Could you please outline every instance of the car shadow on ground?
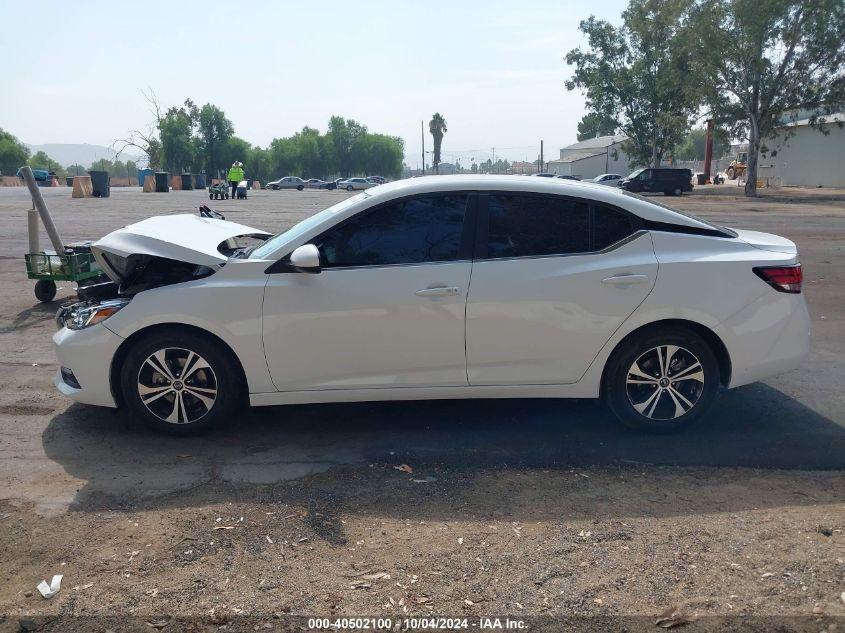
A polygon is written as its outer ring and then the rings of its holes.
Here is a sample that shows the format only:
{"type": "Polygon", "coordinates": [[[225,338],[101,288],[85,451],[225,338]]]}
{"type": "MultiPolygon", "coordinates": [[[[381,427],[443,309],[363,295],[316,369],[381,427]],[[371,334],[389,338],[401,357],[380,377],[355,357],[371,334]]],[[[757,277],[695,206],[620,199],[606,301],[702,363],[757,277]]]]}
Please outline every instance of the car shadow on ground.
{"type": "Polygon", "coordinates": [[[701,425],[675,435],[642,435],[623,429],[597,402],[568,400],[482,400],[301,405],[247,410],[229,427],[202,438],[181,438],[158,435],[139,427],[120,412],[74,404],[53,418],[41,437],[45,454],[84,484],[75,494],[71,505],[78,510],[185,507],[229,501],[277,501],[336,512],[348,510],[396,516],[413,509],[415,514],[444,520],[472,506],[478,515],[495,516],[503,511],[502,494],[521,501],[507,511],[520,520],[562,517],[567,514],[588,517],[601,512],[684,514],[845,501],[834,482],[821,489],[803,474],[765,474],[773,469],[790,471],[845,470],[845,428],[768,385],[755,384],[725,393],[701,425]],[[590,465],[612,473],[650,471],[651,484],[609,492],[606,479],[581,479],[579,489],[560,488],[562,478],[535,476],[538,470],[566,474],[590,465]],[[770,470],[725,478],[722,470],[739,467],[770,470]],[[397,481],[394,465],[411,464],[415,474],[397,481]],[[689,469],[715,466],[703,482],[689,469]],[[780,477],[779,492],[772,492],[772,477],[780,477]],[[742,494],[726,489],[741,484],[742,494]]]}
{"type": "MultiPolygon", "coordinates": [[[[137,426],[124,413],[75,404],[52,419],[41,437],[45,454],[84,484],[74,496],[76,509],[177,506],[201,502],[185,500],[184,491],[208,487],[215,489],[204,502],[266,498],[269,490],[279,492],[291,502],[313,505],[314,498],[356,496],[376,504],[379,496],[391,495],[373,469],[396,475],[391,466],[407,463],[423,478],[436,472],[437,487],[410,486],[405,502],[419,494],[430,497],[459,483],[466,493],[483,475],[539,469],[564,472],[587,465],[615,469],[659,468],[662,477],[684,474],[691,467],[732,467],[798,470],[845,470],[845,427],[818,414],[772,387],[758,383],[725,393],[702,424],[675,435],[643,435],[622,429],[600,404],[592,401],[554,400],[479,400],[303,405],[247,410],[228,427],[201,438],[162,437],[137,426]]],[[[761,489],[754,506],[785,503],[784,499],[767,495],[765,478],[757,473],[746,477],[761,489]]],[[[813,495],[788,500],[797,503],[814,503],[813,495]]]]}

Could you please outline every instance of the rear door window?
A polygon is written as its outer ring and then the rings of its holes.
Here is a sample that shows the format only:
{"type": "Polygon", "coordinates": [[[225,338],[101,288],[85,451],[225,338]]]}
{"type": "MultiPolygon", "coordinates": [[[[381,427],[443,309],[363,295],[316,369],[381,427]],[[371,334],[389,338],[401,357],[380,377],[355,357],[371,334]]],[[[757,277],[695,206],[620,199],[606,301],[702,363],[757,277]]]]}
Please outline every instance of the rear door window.
{"type": "Polygon", "coordinates": [[[624,212],[617,209],[596,205],[593,214],[593,246],[592,250],[597,251],[605,249],[633,234],[636,229],[632,217],[624,212]]]}

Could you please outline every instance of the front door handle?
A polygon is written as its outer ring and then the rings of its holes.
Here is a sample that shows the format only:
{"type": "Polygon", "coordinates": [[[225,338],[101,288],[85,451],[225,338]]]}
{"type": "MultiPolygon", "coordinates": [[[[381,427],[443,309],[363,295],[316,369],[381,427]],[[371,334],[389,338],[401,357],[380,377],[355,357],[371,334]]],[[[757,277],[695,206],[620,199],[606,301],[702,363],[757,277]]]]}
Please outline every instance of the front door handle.
{"type": "Polygon", "coordinates": [[[419,290],[415,292],[415,295],[424,297],[429,296],[454,296],[460,294],[460,289],[457,287],[435,287],[433,288],[428,288],[419,290]]]}
{"type": "Polygon", "coordinates": [[[602,284],[619,285],[625,285],[645,283],[649,279],[647,275],[639,274],[622,274],[618,275],[614,275],[603,279],[602,284]]]}

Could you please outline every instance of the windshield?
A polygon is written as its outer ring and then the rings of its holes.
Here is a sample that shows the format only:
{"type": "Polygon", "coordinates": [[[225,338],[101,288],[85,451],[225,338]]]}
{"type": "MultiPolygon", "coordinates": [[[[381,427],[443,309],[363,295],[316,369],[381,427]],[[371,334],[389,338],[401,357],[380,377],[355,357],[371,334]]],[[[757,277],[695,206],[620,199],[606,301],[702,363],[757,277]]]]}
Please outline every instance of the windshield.
{"type": "Polygon", "coordinates": [[[636,170],[630,174],[629,173],[628,179],[633,179],[635,178],[645,171],[646,170],[642,168],[637,170],[636,170]]]}
{"type": "Polygon", "coordinates": [[[274,236],[249,253],[249,259],[264,259],[270,255],[284,243],[293,240],[309,231],[334,215],[367,198],[369,194],[362,192],[354,196],[347,198],[328,208],[303,220],[289,229],[274,236]]]}

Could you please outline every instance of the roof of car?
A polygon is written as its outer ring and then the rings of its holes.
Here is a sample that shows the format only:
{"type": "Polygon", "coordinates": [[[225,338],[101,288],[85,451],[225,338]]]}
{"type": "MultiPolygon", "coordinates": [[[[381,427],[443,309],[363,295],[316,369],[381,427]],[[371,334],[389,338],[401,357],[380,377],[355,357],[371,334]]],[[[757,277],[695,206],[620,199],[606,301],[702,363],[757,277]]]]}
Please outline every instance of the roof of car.
{"type": "Polygon", "coordinates": [[[589,181],[581,181],[552,178],[539,178],[531,176],[499,175],[449,175],[445,176],[424,176],[399,180],[367,189],[367,198],[372,202],[421,193],[474,190],[481,191],[490,190],[543,193],[583,197],[621,207],[649,220],[710,229],[708,224],[670,209],[657,202],[652,202],[619,189],[589,181]]]}

